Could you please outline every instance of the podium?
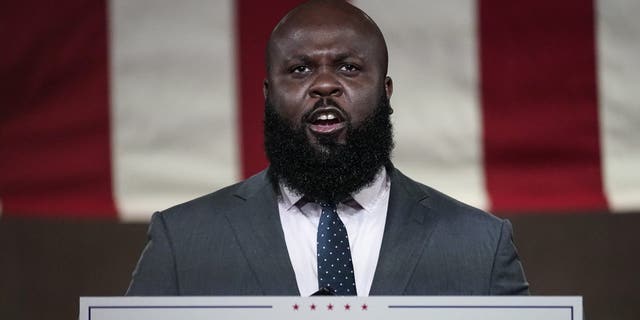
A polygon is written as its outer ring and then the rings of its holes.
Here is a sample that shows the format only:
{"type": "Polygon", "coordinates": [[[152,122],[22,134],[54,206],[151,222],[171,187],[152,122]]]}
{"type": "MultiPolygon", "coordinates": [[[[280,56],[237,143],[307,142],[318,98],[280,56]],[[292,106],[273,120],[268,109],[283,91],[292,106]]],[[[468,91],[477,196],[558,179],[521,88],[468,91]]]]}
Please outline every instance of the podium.
{"type": "Polygon", "coordinates": [[[370,319],[399,320],[526,320],[583,320],[582,297],[554,296],[549,297],[533,296],[520,297],[484,296],[397,296],[349,297],[326,296],[318,297],[263,297],[80,297],[79,320],[251,320],[292,320],[296,319],[312,320],[317,319],[366,320],[370,319]]]}

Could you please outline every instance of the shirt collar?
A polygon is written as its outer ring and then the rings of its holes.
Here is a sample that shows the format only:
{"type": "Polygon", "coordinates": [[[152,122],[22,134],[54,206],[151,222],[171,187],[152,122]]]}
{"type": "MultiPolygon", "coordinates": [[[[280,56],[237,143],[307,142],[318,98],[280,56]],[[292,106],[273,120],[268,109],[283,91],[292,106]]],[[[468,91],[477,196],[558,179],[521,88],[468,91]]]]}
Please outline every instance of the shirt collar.
{"type": "Polygon", "coordinates": [[[300,201],[303,197],[303,195],[292,190],[282,182],[279,182],[280,193],[282,198],[283,204],[287,211],[289,210],[300,201]]]}
{"type": "MultiPolygon", "coordinates": [[[[385,189],[389,187],[389,183],[387,173],[385,168],[383,165],[376,175],[372,183],[359,191],[351,194],[353,200],[364,209],[369,212],[372,212],[375,207],[377,201],[380,197],[378,196],[385,191],[385,189]]],[[[281,197],[286,210],[290,210],[293,206],[297,205],[302,206],[306,203],[303,194],[300,194],[292,190],[281,181],[279,185],[281,197]]]]}

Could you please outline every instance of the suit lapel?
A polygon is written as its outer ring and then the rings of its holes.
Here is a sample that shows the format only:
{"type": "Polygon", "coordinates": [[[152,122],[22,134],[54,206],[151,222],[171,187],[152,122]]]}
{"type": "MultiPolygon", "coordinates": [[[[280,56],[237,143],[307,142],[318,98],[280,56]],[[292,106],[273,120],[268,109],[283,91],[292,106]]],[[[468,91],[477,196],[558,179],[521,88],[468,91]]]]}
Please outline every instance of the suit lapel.
{"type": "Polygon", "coordinates": [[[235,232],[245,255],[265,295],[299,295],[294,272],[291,265],[279,217],[276,195],[264,171],[248,180],[238,189],[235,196],[245,201],[243,206],[238,206],[235,210],[227,212],[227,217],[235,232]]]}
{"type": "MultiPolygon", "coordinates": [[[[291,265],[279,217],[276,195],[264,171],[245,181],[234,195],[243,200],[244,204],[226,213],[227,218],[233,228],[242,249],[262,289],[264,295],[299,295],[294,272],[291,265]]],[[[387,217],[381,250],[371,290],[369,295],[402,295],[410,279],[422,252],[437,224],[436,216],[428,205],[428,194],[396,169],[391,169],[391,189],[387,217]]]]}
{"type": "Polygon", "coordinates": [[[415,183],[401,173],[396,169],[391,169],[391,187],[387,217],[381,250],[371,290],[369,295],[402,295],[411,277],[422,252],[437,224],[437,220],[435,215],[427,204],[428,194],[415,183]]]}

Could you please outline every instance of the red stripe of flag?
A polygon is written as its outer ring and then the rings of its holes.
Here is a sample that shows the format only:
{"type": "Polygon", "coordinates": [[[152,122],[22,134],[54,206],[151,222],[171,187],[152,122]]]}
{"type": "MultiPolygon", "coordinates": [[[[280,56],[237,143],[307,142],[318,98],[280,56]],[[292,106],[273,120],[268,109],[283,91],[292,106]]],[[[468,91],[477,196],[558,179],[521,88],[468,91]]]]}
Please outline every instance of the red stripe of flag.
{"type": "Polygon", "coordinates": [[[105,1],[72,0],[58,1],[25,0],[8,2],[0,6],[0,38],[5,45],[0,52],[0,101],[2,105],[0,121],[0,197],[5,215],[69,216],[90,216],[115,217],[115,208],[112,196],[108,86],[108,65],[106,5],[105,1]]]}
{"type": "Polygon", "coordinates": [[[551,211],[598,210],[606,208],[601,169],[596,83],[595,31],[594,5],[591,0],[535,0],[528,1],[480,0],[479,5],[482,100],[486,181],[492,209],[498,211],[551,211]]]}
{"type": "Polygon", "coordinates": [[[264,55],[267,41],[271,31],[286,12],[303,1],[301,0],[271,1],[267,3],[259,0],[238,0],[235,2],[236,8],[237,52],[238,90],[240,141],[242,176],[247,177],[252,175],[265,168],[268,164],[263,147],[263,124],[264,102],[262,90],[262,85],[265,75],[264,55]]]}

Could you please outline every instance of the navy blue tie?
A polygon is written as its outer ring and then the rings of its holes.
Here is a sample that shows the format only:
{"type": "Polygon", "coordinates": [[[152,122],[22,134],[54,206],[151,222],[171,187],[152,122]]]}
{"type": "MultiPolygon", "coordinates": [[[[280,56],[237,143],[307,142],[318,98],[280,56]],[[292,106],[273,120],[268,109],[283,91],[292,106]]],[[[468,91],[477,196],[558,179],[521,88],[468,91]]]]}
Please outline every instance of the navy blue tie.
{"type": "Polygon", "coordinates": [[[317,238],[317,248],[318,278],[319,288],[325,288],[331,291],[336,295],[356,295],[356,290],[354,272],[351,256],[349,242],[347,232],[343,223],[338,216],[335,204],[321,203],[322,211],[318,227],[317,238]]]}

